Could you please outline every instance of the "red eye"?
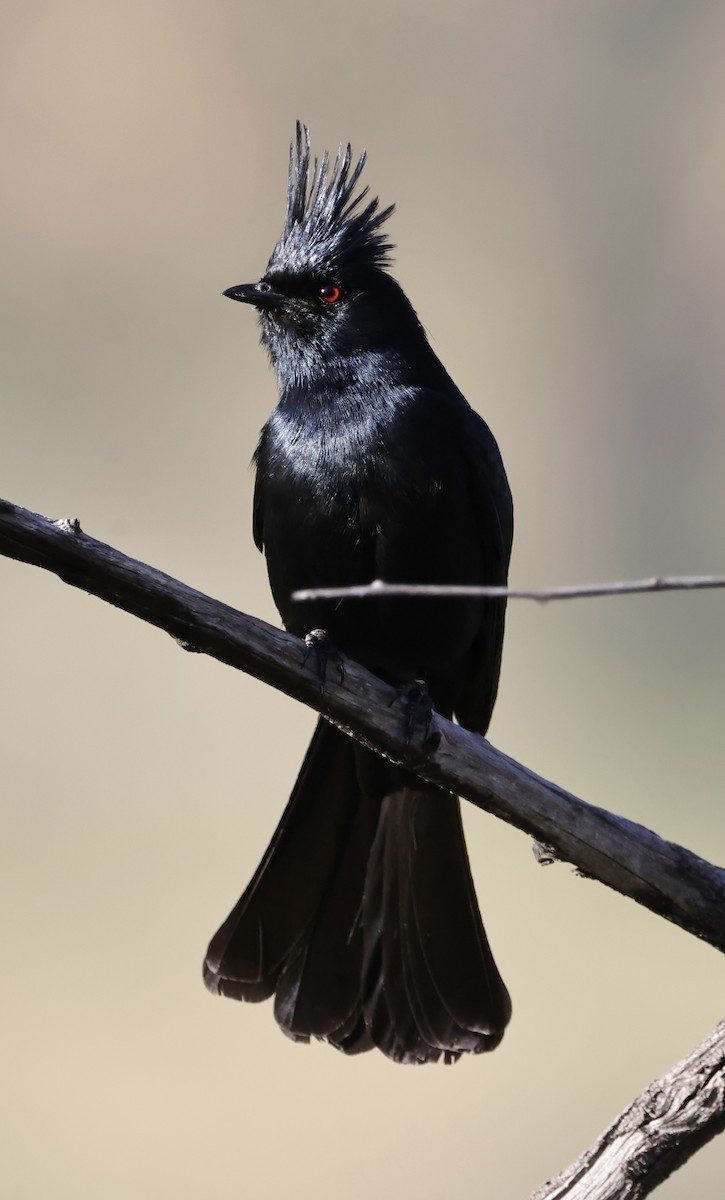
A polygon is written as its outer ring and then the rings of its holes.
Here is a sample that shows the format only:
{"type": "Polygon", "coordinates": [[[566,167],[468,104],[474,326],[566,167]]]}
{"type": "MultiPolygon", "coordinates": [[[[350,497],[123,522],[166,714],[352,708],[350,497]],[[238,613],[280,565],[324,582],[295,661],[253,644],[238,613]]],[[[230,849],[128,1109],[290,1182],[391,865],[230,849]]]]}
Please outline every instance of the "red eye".
{"type": "Polygon", "coordinates": [[[341,295],[341,290],[336,284],[326,284],[320,288],[320,297],[328,304],[335,304],[339,299],[341,295]]]}

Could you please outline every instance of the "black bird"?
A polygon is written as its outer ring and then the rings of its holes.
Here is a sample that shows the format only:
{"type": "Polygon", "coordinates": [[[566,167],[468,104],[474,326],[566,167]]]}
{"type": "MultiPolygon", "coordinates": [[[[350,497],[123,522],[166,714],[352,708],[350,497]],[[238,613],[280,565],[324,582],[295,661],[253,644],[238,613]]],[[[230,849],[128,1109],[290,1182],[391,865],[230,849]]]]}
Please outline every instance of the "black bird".
{"type": "MultiPolygon", "coordinates": [[[[385,581],[505,585],[514,526],[510,493],[498,446],[486,424],[469,406],[432,350],[412,305],[387,270],[392,247],[381,229],[392,212],[356,188],[366,155],[353,166],[351,148],[311,165],[309,132],[298,124],[291,152],[286,216],[282,235],[259,282],[231,287],[224,295],[255,307],[281,395],[257,445],[253,528],[256,545],[265,552],[272,592],[286,628],[299,636],[321,627],[338,648],[396,686],[423,679],[438,712],[484,734],[497,693],[506,603],[476,598],[346,600],[296,604],[290,598],[295,589],[385,581]]],[[[293,1040],[324,1039],[349,1055],[377,1046],[394,1061],[414,1064],[489,1050],[498,1045],[510,1016],[510,999],[492,957],[479,913],[462,831],[458,800],[373,754],[321,718],[281,822],[250,885],[208,947],[204,980],[214,993],[254,1002],[275,994],[275,1019],[293,1040]]]]}

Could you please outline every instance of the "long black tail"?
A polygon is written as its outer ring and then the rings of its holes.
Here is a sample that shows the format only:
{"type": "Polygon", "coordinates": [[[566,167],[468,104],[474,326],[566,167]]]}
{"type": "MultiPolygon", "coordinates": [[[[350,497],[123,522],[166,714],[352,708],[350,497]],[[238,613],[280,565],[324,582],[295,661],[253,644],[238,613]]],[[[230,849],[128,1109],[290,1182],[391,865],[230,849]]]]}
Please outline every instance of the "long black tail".
{"type": "Polygon", "coordinates": [[[204,967],[204,979],[211,992],[255,1002],[275,994],[275,1016],[283,1031],[297,1041],[319,1036],[350,1055],[377,1046],[396,1062],[425,1062],[493,1049],[500,1042],[510,1015],[510,999],[494,962],[482,924],[468,864],[457,799],[412,777],[359,745],[324,720],[320,720],[289,802],[268,849],[248,888],[210,943],[204,967]]]}

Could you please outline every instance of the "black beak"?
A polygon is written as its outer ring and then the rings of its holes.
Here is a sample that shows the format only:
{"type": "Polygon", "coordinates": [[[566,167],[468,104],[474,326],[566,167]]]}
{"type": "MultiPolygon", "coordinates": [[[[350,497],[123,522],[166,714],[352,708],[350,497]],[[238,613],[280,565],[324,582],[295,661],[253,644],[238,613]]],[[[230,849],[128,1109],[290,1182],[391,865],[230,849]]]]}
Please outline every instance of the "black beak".
{"type": "Polygon", "coordinates": [[[256,283],[235,285],[223,291],[223,296],[241,302],[253,305],[261,309],[272,308],[281,303],[284,298],[269,282],[262,280],[256,283]]]}

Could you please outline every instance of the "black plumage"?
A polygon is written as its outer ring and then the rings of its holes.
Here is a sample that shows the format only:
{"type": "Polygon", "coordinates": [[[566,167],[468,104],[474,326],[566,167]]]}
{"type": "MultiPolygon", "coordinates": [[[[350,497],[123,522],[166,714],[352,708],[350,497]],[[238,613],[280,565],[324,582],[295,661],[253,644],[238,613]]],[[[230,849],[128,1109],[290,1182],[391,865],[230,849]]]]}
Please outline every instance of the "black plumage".
{"type": "MultiPolygon", "coordinates": [[[[506,605],[502,601],[466,598],[344,600],[294,604],[289,597],[297,589],[371,581],[505,584],[513,530],[511,497],[498,448],[490,430],[462,396],[431,349],[414,309],[386,269],[392,248],[382,229],[391,212],[357,187],[366,156],[353,165],[351,149],[311,165],[308,131],[299,126],[291,152],[287,210],[282,234],[260,282],[228,289],[225,295],[255,306],[281,394],[256,450],[254,538],[266,557],[273,594],[286,628],[301,636],[314,627],[325,629],[336,646],[393,684],[424,679],[438,712],[481,734],[487,730],[498,685],[506,605]]],[[[376,1046],[397,1062],[424,1062],[492,1049],[499,1043],[510,1015],[510,1001],[488,946],[473,887],[456,798],[380,758],[321,719],[274,838],[251,883],[210,944],[204,967],[211,991],[254,1002],[275,994],[275,1017],[293,1039],[323,1038],[349,1054],[376,1046]]]]}

